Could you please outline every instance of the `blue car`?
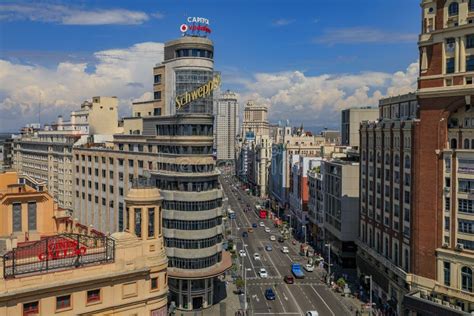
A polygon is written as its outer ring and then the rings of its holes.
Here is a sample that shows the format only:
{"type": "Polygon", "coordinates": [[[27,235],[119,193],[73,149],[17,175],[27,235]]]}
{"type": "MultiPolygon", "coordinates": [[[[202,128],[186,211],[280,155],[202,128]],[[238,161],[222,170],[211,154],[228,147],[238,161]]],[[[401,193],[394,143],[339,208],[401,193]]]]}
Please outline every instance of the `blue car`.
{"type": "Polygon", "coordinates": [[[252,226],[253,228],[257,228],[257,224],[255,223],[253,223],[252,226]]]}
{"type": "Polygon", "coordinates": [[[272,251],[272,246],[269,244],[265,246],[266,251],[272,251]]]}
{"type": "Polygon", "coordinates": [[[269,288],[265,290],[265,296],[267,300],[274,300],[276,299],[276,295],[272,288],[269,288]]]}

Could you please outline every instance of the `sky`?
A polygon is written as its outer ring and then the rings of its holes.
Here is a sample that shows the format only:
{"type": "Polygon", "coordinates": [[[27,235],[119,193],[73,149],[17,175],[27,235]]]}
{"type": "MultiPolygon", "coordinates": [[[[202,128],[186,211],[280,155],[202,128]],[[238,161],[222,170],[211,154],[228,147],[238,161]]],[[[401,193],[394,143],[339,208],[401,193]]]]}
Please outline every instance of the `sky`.
{"type": "Polygon", "coordinates": [[[379,98],[415,91],[418,68],[417,37],[421,26],[419,0],[306,0],[206,0],[62,1],[2,1],[0,3],[0,132],[14,132],[26,124],[34,122],[51,123],[59,115],[66,117],[84,101],[98,95],[119,97],[120,115],[128,117],[132,100],[149,100],[152,96],[152,67],[163,60],[163,43],[181,36],[179,28],[189,16],[209,18],[215,49],[215,69],[222,72],[222,89],[231,89],[238,94],[241,107],[250,99],[269,106],[269,120],[274,123],[290,121],[295,127],[301,124],[315,131],[325,128],[339,129],[341,110],[348,107],[377,106],[379,98]]]}

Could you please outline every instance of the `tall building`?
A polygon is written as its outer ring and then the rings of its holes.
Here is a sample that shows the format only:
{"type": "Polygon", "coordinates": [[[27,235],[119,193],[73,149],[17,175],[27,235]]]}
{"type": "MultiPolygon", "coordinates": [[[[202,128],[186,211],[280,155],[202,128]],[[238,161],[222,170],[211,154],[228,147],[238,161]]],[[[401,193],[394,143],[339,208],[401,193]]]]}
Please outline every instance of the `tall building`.
{"type": "Polygon", "coordinates": [[[420,66],[418,89],[420,128],[415,141],[414,164],[417,168],[417,173],[414,178],[415,211],[416,215],[412,233],[417,237],[414,247],[419,259],[412,264],[413,274],[410,281],[414,294],[405,298],[405,307],[414,313],[429,309],[438,314],[469,312],[474,311],[474,232],[473,197],[471,193],[472,173],[474,166],[473,120],[472,111],[474,91],[474,1],[430,1],[426,0],[421,2],[422,12],[422,29],[419,40],[420,66]]]}
{"type": "Polygon", "coordinates": [[[415,222],[419,216],[416,212],[416,184],[414,178],[420,165],[413,163],[418,144],[419,120],[417,116],[418,103],[415,93],[380,100],[379,109],[382,114],[380,120],[373,122],[362,122],[360,132],[360,223],[357,256],[357,264],[358,274],[362,276],[372,276],[374,301],[389,305],[394,313],[402,314],[402,303],[409,290],[408,283],[416,262],[423,259],[416,246],[417,239],[423,234],[432,233],[432,227],[429,231],[421,232],[415,230],[415,222]]]}
{"type": "MultiPolygon", "coordinates": [[[[75,186],[76,207],[79,218],[87,224],[109,232],[126,230],[125,197],[136,180],[147,178],[161,191],[163,214],[163,232],[166,251],[169,261],[168,274],[171,299],[181,311],[205,308],[219,302],[223,284],[217,278],[232,265],[229,252],[223,251],[222,199],[223,193],[219,184],[213,147],[214,138],[213,91],[220,85],[220,75],[213,70],[213,42],[206,38],[185,36],[179,39],[166,43],[164,48],[165,60],[154,68],[162,70],[162,80],[154,86],[154,92],[160,91],[160,96],[166,115],[148,115],[149,111],[123,120],[123,134],[115,134],[111,142],[90,143],[75,147],[73,153],[76,173],[75,186]]],[[[132,109],[134,113],[142,112],[142,108],[132,109]]]]}
{"type": "Polygon", "coordinates": [[[127,223],[134,228],[127,232],[114,233],[110,236],[89,228],[73,219],[70,211],[58,207],[49,193],[45,191],[46,187],[26,177],[20,177],[15,173],[0,174],[0,215],[5,225],[0,225],[0,315],[51,315],[55,314],[74,315],[131,315],[129,314],[163,316],[167,315],[167,259],[165,255],[161,224],[161,200],[157,188],[133,188],[127,198],[127,223]]]}
{"type": "Polygon", "coordinates": [[[376,121],[379,117],[379,112],[378,108],[364,107],[359,108],[351,108],[342,110],[341,117],[341,145],[354,147],[359,149],[359,131],[360,123],[364,121],[376,121]]]}
{"type": "Polygon", "coordinates": [[[234,162],[235,156],[236,137],[239,132],[239,107],[236,94],[234,92],[227,90],[219,96],[215,103],[216,108],[215,111],[215,144],[217,152],[217,160],[234,162]]]}
{"type": "Polygon", "coordinates": [[[116,97],[93,97],[91,102],[87,101],[82,104],[80,110],[72,112],[70,121],[63,121],[62,116],[58,117],[57,122],[42,129],[24,129],[21,137],[14,139],[13,150],[14,168],[21,174],[46,182],[50,192],[61,207],[72,209],[73,205],[73,167],[72,150],[73,146],[85,141],[89,135],[94,135],[111,138],[112,134],[118,132],[118,102],[116,97]]]}
{"type": "Polygon", "coordinates": [[[11,134],[0,134],[0,172],[12,168],[13,164],[13,135],[11,134]]]}

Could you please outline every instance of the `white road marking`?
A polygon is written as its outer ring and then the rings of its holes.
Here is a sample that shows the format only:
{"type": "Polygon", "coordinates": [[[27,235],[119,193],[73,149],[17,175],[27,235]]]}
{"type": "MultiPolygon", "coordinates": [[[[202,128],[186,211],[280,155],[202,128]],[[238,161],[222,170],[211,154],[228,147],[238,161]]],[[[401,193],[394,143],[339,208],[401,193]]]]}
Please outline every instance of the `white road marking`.
{"type": "Polygon", "coordinates": [[[310,286],[317,295],[321,300],[327,308],[331,313],[334,316],[335,316],[335,313],[333,312],[325,301],[316,290],[313,286],[310,286]]]}
{"type": "Polygon", "coordinates": [[[286,288],[288,292],[296,306],[299,312],[299,315],[303,315],[303,312],[300,307],[297,300],[295,298],[290,290],[289,291],[288,285],[285,284],[285,288],[286,288]]]}

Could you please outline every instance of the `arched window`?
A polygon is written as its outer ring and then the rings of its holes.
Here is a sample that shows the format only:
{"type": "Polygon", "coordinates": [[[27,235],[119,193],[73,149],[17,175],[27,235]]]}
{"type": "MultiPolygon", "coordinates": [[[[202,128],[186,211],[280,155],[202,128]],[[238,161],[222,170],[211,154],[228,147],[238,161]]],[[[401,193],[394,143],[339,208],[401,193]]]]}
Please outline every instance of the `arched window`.
{"type": "Polygon", "coordinates": [[[457,149],[457,141],[454,137],[452,140],[451,138],[450,147],[452,149],[457,149]]]}
{"type": "Polygon", "coordinates": [[[409,155],[405,155],[404,162],[405,169],[406,168],[410,168],[411,166],[411,160],[409,155]]]}
{"type": "Polygon", "coordinates": [[[473,276],[472,269],[468,267],[462,267],[461,272],[461,278],[462,290],[470,292],[474,291],[473,290],[473,276]]]}
{"type": "Polygon", "coordinates": [[[394,158],[394,165],[398,167],[400,164],[400,158],[398,154],[396,154],[394,158]]]}
{"type": "Polygon", "coordinates": [[[469,139],[464,139],[464,149],[469,149],[469,145],[470,143],[469,139]]]}
{"type": "Polygon", "coordinates": [[[457,2],[453,2],[449,5],[448,10],[448,14],[449,16],[453,16],[458,15],[459,7],[459,6],[457,2]]]}

